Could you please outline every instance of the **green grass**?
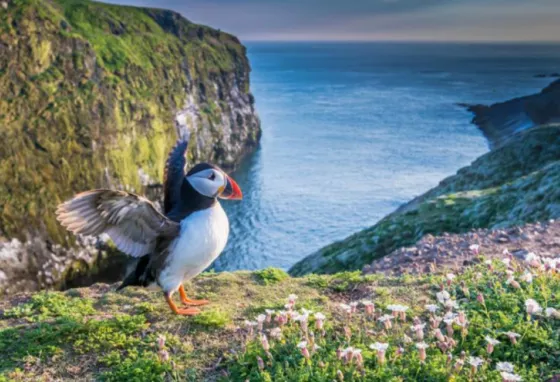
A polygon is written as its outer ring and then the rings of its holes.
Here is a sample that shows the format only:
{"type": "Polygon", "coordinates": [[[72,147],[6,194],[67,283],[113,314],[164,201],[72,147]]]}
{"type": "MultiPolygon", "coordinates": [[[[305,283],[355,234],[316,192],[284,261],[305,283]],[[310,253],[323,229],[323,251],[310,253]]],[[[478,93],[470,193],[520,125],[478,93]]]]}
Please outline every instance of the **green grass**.
{"type": "Polygon", "coordinates": [[[518,265],[512,267],[521,286],[518,290],[506,283],[505,265],[496,262],[492,273],[484,265],[468,268],[446,289],[465,313],[469,323],[465,332],[455,325],[454,339],[457,344],[446,353],[437,348],[432,332],[425,329],[425,341],[428,345],[426,362],[421,363],[414,343],[404,343],[405,334],[414,339],[410,328],[414,316],[427,323],[429,315],[423,306],[434,302],[444,277],[436,275],[427,276],[385,277],[349,272],[331,275],[312,275],[301,278],[286,277],[265,286],[257,273],[240,272],[203,275],[192,285],[186,285],[189,297],[210,299],[211,304],[202,308],[200,316],[183,317],[172,314],[158,291],[132,288],[116,294],[110,286],[100,285],[67,292],[42,292],[28,297],[20,296],[0,304],[3,314],[0,318],[0,380],[57,378],[120,381],[195,381],[218,380],[283,381],[334,381],[340,369],[345,381],[426,380],[432,381],[501,380],[494,368],[497,361],[515,364],[515,372],[528,381],[545,380],[560,371],[560,320],[542,315],[529,317],[525,311],[524,301],[532,297],[544,307],[560,308],[560,275],[531,269],[535,277],[532,284],[523,283],[518,276],[525,271],[518,265]],[[380,322],[365,314],[362,306],[349,317],[340,308],[340,304],[366,299],[375,302],[377,316],[388,313],[387,307],[392,304],[409,305],[406,322],[395,322],[392,329],[386,331],[380,322]],[[270,329],[277,327],[276,316],[284,309],[290,294],[297,294],[295,309],[300,315],[303,308],[326,315],[324,331],[315,329],[314,312],[309,315],[308,332],[303,332],[298,321],[291,321],[281,327],[282,339],[272,339],[270,329]],[[462,352],[484,358],[485,363],[473,377],[467,364],[460,372],[452,368],[462,352]],[[273,310],[270,324],[265,319],[263,330],[271,346],[268,353],[263,349],[257,327],[250,334],[245,321],[252,321],[273,310]],[[362,349],[363,366],[337,359],[337,349],[350,347],[362,349]],[[380,365],[369,345],[376,342],[389,343],[386,364],[380,365]],[[307,360],[296,346],[302,341],[311,341],[321,347],[307,360]],[[487,335],[500,340],[493,353],[487,355],[485,339],[487,335]],[[501,332],[514,331],[522,335],[513,346],[501,332]],[[482,306],[475,297],[481,292],[486,304],[482,306]],[[259,369],[258,356],[264,361],[264,370],[259,369]],[[404,354],[397,356],[397,347],[404,347],[404,354]],[[447,353],[453,354],[453,361],[448,365],[447,353]],[[344,327],[350,328],[350,337],[346,336],[344,327]]]}

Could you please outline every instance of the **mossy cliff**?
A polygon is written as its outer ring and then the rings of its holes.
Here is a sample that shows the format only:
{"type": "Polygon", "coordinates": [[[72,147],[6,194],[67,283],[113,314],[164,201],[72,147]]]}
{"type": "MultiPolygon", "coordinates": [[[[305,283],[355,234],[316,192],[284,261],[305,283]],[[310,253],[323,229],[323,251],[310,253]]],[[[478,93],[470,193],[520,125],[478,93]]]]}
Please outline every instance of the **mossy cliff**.
{"type": "Polygon", "coordinates": [[[484,155],[454,175],[442,181],[438,186],[406,204],[373,226],[355,234],[342,241],[334,243],[303,259],[291,268],[290,274],[301,275],[308,273],[333,273],[343,270],[356,270],[378,258],[385,256],[400,247],[413,244],[426,234],[459,233],[475,228],[488,228],[505,227],[530,222],[560,218],[560,126],[549,125],[533,128],[516,134],[500,147],[484,155]]]}
{"type": "Polygon", "coordinates": [[[68,250],[77,244],[56,222],[54,214],[55,206],[75,192],[98,187],[124,188],[142,193],[156,188],[162,179],[164,162],[168,151],[179,136],[192,136],[188,154],[191,162],[207,160],[228,168],[234,167],[245,153],[257,146],[260,135],[260,125],[249,88],[249,65],[244,48],[235,37],[211,28],[195,24],[170,11],[109,5],[83,0],[7,0],[0,7],[0,190],[0,239],[5,243],[0,250],[0,262],[5,272],[0,272],[0,294],[4,284],[14,286],[12,275],[19,272],[17,279],[29,279],[16,289],[33,289],[57,284],[70,267],[88,266],[100,255],[95,243],[81,245],[79,250],[68,250]],[[19,258],[16,272],[6,271],[6,260],[19,258]],[[43,269],[48,261],[56,262],[57,266],[43,269]]]}

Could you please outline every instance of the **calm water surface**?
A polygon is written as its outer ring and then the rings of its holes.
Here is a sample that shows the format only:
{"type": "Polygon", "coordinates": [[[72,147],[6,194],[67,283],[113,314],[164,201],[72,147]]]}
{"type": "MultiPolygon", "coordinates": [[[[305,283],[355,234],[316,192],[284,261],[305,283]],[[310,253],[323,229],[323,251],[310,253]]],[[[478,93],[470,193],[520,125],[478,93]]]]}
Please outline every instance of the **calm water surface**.
{"type": "Polygon", "coordinates": [[[560,47],[551,45],[474,45],[358,43],[248,43],[248,53],[253,68],[251,85],[262,122],[263,135],[260,149],[248,158],[234,175],[246,196],[241,203],[223,202],[231,222],[231,233],[227,249],[215,264],[215,270],[253,269],[271,266],[286,268],[313,251],[371,225],[403,203],[429,189],[488,150],[486,141],[475,127],[469,123],[471,115],[455,103],[492,103],[539,91],[552,80],[534,78],[534,74],[557,72],[560,67],[560,47]]]}

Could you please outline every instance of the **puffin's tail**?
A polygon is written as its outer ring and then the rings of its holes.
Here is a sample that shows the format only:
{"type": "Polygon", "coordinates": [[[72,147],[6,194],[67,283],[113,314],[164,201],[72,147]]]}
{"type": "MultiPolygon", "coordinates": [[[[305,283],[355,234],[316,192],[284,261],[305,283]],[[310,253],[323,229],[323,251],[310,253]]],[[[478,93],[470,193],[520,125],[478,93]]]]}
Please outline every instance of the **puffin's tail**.
{"type": "Polygon", "coordinates": [[[150,267],[150,257],[151,256],[147,255],[140,258],[136,265],[135,269],[128,274],[125,278],[121,284],[116,290],[119,291],[128,286],[147,286],[155,280],[152,274],[150,267]]]}

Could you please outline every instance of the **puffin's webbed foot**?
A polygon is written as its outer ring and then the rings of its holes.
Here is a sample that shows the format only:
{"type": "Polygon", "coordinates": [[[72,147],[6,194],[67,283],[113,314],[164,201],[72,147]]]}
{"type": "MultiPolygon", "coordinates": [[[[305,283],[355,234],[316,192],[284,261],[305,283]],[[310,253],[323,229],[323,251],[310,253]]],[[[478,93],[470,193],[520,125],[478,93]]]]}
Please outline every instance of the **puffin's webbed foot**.
{"type": "Polygon", "coordinates": [[[196,308],[178,308],[174,302],[172,301],[171,294],[166,292],[164,292],[165,298],[172,311],[177,314],[190,316],[199,314],[200,310],[196,308]]]}
{"type": "Polygon", "coordinates": [[[210,302],[207,300],[193,300],[188,298],[187,296],[183,285],[182,285],[178,288],[181,299],[181,301],[186,305],[197,306],[206,305],[210,302]]]}

